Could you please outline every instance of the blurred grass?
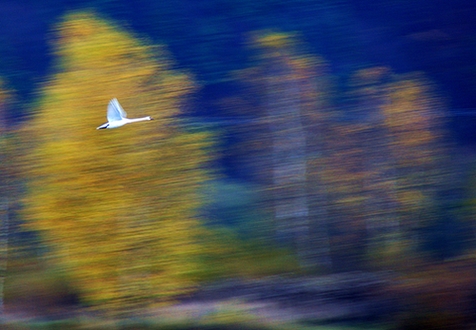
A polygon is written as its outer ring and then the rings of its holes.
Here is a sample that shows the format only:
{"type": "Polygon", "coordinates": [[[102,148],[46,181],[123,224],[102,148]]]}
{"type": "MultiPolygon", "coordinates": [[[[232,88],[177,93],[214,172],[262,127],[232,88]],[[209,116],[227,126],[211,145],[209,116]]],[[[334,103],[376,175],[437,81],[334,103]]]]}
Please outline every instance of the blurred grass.
{"type": "MultiPolygon", "coordinates": [[[[14,319],[10,321],[0,319],[0,329],[5,330],[88,330],[97,329],[114,330],[118,329],[135,330],[163,330],[167,329],[175,330],[317,330],[388,329],[384,327],[374,328],[367,326],[320,325],[315,325],[281,322],[270,320],[263,321],[253,314],[238,308],[232,304],[225,304],[214,312],[196,320],[188,318],[175,320],[171,319],[160,319],[156,316],[126,319],[119,321],[111,319],[97,318],[88,314],[67,318],[67,314],[61,313],[67,309],[60,309],[62,303],[67,296],[71,294],[71,289],[65,278],[61,276],[52,268],[34,259],[13,264],[7,279],[6,295],[8,304],[34,304],[37,314],[31,315],[29,319],[14,319]],[[58,321],[58,317],[64,318],[58,321]]],[[[274,254],[277,259],[284,258],[282,262],[287,259],[287,254],[270,250],[266,252],[265,246],[257,243],[248,243],[240,246],[239,253],[229,260],[231,265],[224,265],[228,273],[232,264],[237,268],[241,257],[241,266],[246,269],[239,273],[244,276],[256,276],[263,274],[263,270],[258,264],[274,254]]],[[[268,269],[265,265],[263,269],[268,269]]]]}
{"type": "MultiPolygon", "coordinates": [[[[226,278],[243,278],[254,279],[279,274],[300,274],[300,269],[297,260],[290,251],[263,243],[257,240],[244,240],[239,238],[227,231],[218,231],[206,237],[208,241],[208,252],[203,256],[201,261],[205,267],[200,267],[196,275],[200,282],[205,283],[226,278]]],[[[6,307],[39,315],[49,315],[57,313],[59,309],[75,307],[80,308],[79,301],[79,295],[74,291],[75,283],[71,283],[63,272],[43,258],[30,255],[28,256],[11,253],[5,283],[4,295],[6,307]]]]}
{"type": "Polygon", "coordinates": [[[382,330],[387,328],[362,327],[340,326],[310,326],[295,324],[264,324],[256,322],[219,322],[175,323],[153,322],[145,320],[137,320],[125,321],[120,323],[114,322],[99,322],[68,320],[58,321],[3,324],[1,329],[6,330],[84,330],[102,329],[107,330],[201,330],[365,330],[382,330]]]}
{"type": "MultiPolygon", "coordinates": [[[[16,263],[12,261],[6,284],[6,302],[8,306],[17,305],[23,306],[32,304],[26,312],[27,318],[0,319],[0,330],[91,330],[95,329],[114,330],[213,330],[333,330],[372,329],[368,327],[358,327],[335,325],[307,325],[295,323],[279,322],[272,320],[263,321],[255,315],[232,304],[223,304],[223,307],[196,320],[189,317],[182,319],[163,319],[153,315],[148,317],[124,319],[120,321],[92,316],[81,312],[70,318],[64,312],[69,310],[62,305],[66,296],[71,295],[71,288],[69,284],[55,269],[35,259],[24,259],[16,263]]],[[[284,258],[283,263],[287,256],[281,251],[277,252],[272,249],[265,253],[265,246],[255,243],[248,243],[241,246],[240,250],[243,255],[237,254],[234,260],[229,260],[230,264],[237,268],[239,263],[235,264],[242,257],[242,268],[250,267],[240,273],[244,276],[257,276],[264,271],[257,265],[266,257],[276,254],[275,258],[284,258]],[[260,257],[253,256],[256,252],[260,257]]],[[[230,272],[230,265],[223,265],[230,272]]],[[[70,307],[74,311],[75,307],[70,307]]]]}

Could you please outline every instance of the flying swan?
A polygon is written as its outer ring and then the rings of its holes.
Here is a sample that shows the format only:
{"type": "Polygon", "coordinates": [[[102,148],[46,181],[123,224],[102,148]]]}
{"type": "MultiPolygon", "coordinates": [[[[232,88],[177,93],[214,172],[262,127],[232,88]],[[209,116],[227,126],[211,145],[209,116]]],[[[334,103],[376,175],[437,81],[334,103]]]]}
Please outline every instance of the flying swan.
{"type": "Polygon", "coordinates": [[[129,123],[137,122],[141,121],[154,120],[149,116],[140,118],[136,118],[132,119],[126,118],[127,114],[121,106],[116,98],[114,98],[109,102],[107,110],[107,118],[108,122],[96,128],[99,129],[110,129],[117,128],[129,123]]]}

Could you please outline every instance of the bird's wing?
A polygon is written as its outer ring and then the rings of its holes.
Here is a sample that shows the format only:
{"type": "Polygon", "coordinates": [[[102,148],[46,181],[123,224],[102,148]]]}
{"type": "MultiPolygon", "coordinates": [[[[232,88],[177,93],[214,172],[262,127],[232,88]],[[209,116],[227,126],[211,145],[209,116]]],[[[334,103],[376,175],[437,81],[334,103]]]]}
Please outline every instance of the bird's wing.
{"type": "Polygon", "coordinates": [[[121,106],[116,98],[114,98],[109,102],[107,110],[107,118],[109,122],[122,120],[120,119],[127,117],[127,114],[121,106]]]}

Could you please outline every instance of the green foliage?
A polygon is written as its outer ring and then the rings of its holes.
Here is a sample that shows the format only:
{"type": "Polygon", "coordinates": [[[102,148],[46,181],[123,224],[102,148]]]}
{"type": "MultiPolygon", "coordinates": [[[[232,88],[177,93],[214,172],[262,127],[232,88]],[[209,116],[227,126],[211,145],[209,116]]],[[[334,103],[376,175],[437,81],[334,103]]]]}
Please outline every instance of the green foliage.
{"type": "Polygon", "coordinates": [[[264,210],[260,207],[262,202],[257,191],[258,187],[255,185],[245,184],[238,181],[222,179],[218,179],[208,182],[205,187],[207,196],[207,199],[211,201],[207,208],[210,213],[208,220],[211,226],[216,227],[222,226],[232,230],[240,237],[258,239],[265,241],[270,239],[272,235],[272,226],[270,217],[266,215],[264,210]]]}
{"type": "Polygon", "coordinates": [[[204,236],[206,249],[202,257],[202,262],[205,266],[198,275],[203,281],[212,280],[219,278],[230,278],[237,277],[253,279],[280,274],[300,274],[302,271],[296,257],[293,252],[287,249],[281,248],[267,241],[263,241],[258,238],[245,239],[241,238],[231,230],[223,229],[212,229],[204,236]]]}
{"type": "Polygon", "coordinates": [[[189,76],[172,69],[172,63],[164,49],[150,46],[117,27],[86,12],[68,15],[57,27],[56,53],[58,57],[58,71],[43,88],[34,117],[21,132],[25,143],[32,146],[25,156],[23,166],[28,178],[28,192],[24,215],[30,228],[39,232],[43,240],[50,248],[52,258],[72,280],[84,303],[108,310],[129,310],[156,302],[166,301],[175,295],[183,293],[195,286],[194,273],[199,266],[195,258],[202,250],[199,240],[202,229],[197,217],[197,210],[205,202],[199,194],[200,186],[208,177],[205,165],[208,160],[209,136],[203,133],[185,133],[173,127],[174,118],[180,111],[180,105],[194,88],[189,76]],[[143,114],[151,115],[155,121],[115,130],[97,131],[95,127],[104,122],[107,102],[113,97],[118,97],[126,110],[138,117],[143,114]]]}

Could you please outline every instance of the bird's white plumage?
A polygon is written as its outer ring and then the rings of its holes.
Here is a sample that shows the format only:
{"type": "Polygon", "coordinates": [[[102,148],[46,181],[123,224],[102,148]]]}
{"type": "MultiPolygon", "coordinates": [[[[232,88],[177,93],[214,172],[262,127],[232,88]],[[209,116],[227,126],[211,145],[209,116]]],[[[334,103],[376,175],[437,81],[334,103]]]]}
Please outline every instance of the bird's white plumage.
{"type": "Polygon", "coordinates": [[[114,98],[109,102],[107,110],[107,118],[109,122],[118,121],[122,120],[122,119],[127,117],[127,114],[120,104],[116,98],[114,98]]]}
{"type": "Polygon", "coordinates": [[[119,103],[117,99],[115,98],[109,102],[107,109],[107,116],[108,122],[96,128],[99,129],[108,129],[117,128],[129,123],[137,122],[141,121],[152,120],[152,118],[148,116],[146,117],[130,119],[127,118],[127,114],[119,103]]]}

